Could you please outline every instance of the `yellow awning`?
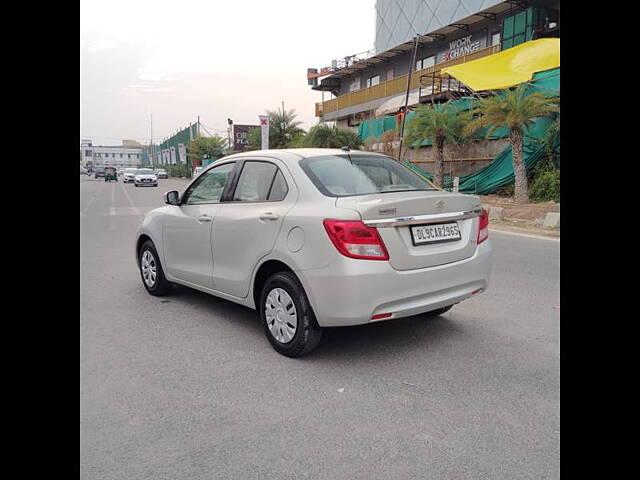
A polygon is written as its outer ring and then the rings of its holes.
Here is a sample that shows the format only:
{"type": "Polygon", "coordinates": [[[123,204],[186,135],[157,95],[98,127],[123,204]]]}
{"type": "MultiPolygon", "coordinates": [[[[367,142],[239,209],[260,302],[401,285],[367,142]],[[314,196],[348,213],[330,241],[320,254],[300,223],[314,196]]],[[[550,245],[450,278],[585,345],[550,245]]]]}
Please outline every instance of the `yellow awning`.
{"type": "Polygon", "coordinates": [[[443,74],[449,74],[476,91],[503,89],[531,80],[534,73],[558,67],[560,66],[560,38],[544,38],[527,42],[489,56],[470,62],[441,69],[443,74]]]}

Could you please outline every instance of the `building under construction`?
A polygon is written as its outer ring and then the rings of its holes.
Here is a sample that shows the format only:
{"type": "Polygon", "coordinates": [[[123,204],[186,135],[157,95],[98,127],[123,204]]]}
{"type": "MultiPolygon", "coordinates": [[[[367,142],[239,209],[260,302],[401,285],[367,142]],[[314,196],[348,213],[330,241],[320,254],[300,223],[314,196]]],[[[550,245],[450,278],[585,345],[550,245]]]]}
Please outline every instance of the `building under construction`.
{"type": "MultiPolygon", "coordinates": [[[[455,67],[482,59],[506,55],[500,53],[525,44],[540,45],[533,40],[560,37],[560,0],[522,0],[500,1],[472,0],[408,0],[401,2],[390,0],[377,0],[375,50],[333,61],[328,67],[307,70],[308,82],[314,90],[323,92],[323,101],[316,103],[315,114],[323,121],[333,121],[340,127],[358,130],[361,135],[374,121],[386,125],[378,129],[379,134],[397,126],[390,117],[402,118],[406,104],[409,112],[421,104],[445,102],[487,94],[452,73],[455,67]]],[[[458,152],[458,156],[478,160],[463,166],[462,174],[478,169],[490,163],[506,144],[506,139],[490,144],[468,146],[476,151],[458,152]]],[[[429,159],[431,150],[427,148],[410,152],[411,161],[429,159]]]]}

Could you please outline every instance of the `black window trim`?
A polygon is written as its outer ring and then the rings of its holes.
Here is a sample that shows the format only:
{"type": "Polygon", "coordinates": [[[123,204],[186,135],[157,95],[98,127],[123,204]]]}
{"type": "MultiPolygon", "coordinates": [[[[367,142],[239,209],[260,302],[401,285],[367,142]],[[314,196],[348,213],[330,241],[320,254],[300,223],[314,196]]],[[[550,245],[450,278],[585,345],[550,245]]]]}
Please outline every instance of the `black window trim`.
{"type": "Polygon", "coordinates": [[[278,172],[282,172],[282,169],[272,161],[252,158],[244,158],[238,161],[239,166],[237,170],[237,173],[232,180],[228,195],[225,196],[224,191],[221,199],[223,203],[235,204],[246,203],[267,203],[280,202],[285,200],[289,194],[290,189],[284,174],[282,175],[286,188],[286,192],[283,198],[279,200],[268,200],[273,185],[278,172]],[[267,200],[257,200],[253,201],[241,200],[235,200],[233,199],[245,162],[253,162],[268,163],[272,165],[277,169],[272,179],[267,195],[267,200]]]}

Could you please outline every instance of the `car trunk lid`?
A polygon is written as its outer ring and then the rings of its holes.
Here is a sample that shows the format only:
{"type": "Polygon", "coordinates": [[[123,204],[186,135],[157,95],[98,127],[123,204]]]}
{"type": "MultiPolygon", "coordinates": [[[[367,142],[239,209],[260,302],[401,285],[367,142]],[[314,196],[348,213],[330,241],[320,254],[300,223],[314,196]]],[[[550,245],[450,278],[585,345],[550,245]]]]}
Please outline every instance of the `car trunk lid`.
{"type": "Polygon", "coordinates": [[[391,266],[398,270],[409,270],[430,267],[458,261],[471,257],[475,251],[478,222],[477,216],[481,209],[480,197],[440,191],[413,191],[409,192],[394,192],[337,198],[336,207],[357,210],[365,224],[376,227],[389,253],[391,266]],[[411,229],[417,225],[429,225],[448,226],[457,225],[460,235],[459,239],[416,244],[411,229]]]}

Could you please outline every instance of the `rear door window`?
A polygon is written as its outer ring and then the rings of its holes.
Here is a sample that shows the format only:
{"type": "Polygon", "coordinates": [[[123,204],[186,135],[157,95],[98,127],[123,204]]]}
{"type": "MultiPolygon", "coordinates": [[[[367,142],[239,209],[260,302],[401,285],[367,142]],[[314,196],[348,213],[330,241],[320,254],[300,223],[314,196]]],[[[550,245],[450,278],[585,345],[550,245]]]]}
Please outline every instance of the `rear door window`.
{"type": "Polygon", "coordinates": [[[283,176],[276,165],[268,162],[256,161],[245,162],[238,180],[233,197],[233,201],[240,202],[259,202],[271,200],[276,201],[284,199],[287,192],[287,186],[283,176]]]}
{"type": "Polygon", "coordinates": [[[268,200],[273,201],[280,201],[284,199],[288,191],[288,187],[281,171],[278,169],[272,185],[271,190],[269,194],[268,200]]]}

